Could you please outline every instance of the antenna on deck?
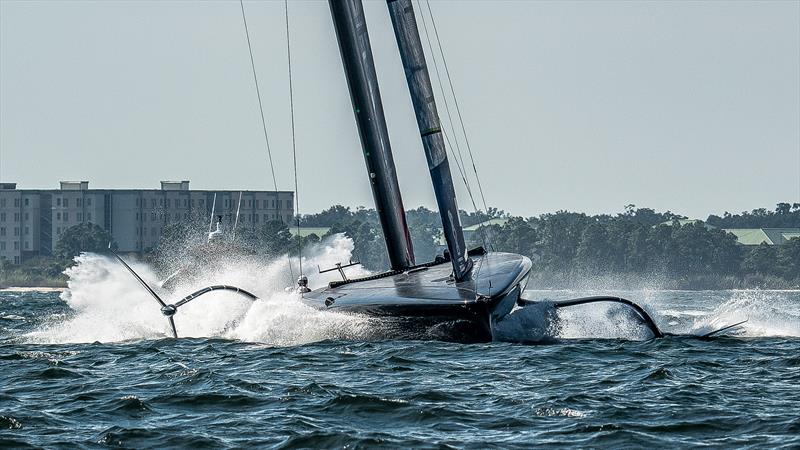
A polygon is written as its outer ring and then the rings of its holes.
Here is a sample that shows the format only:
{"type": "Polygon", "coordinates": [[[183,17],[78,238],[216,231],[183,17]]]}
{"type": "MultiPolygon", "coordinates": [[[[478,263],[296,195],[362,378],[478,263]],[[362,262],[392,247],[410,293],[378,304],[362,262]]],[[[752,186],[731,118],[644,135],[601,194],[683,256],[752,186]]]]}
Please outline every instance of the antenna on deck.
{"type": "Polygon", "coordinates": [[[210,233],[213,231],[212,229],[214,221],[215,211],[215,207],[217,195],[215,192],[214,195],[212,205],[212,209],[208,232],[210,233]]]}
{"type": "Polygon", "coordinates": [[[240,211],[242,199],[242,191],[240,191],[238,200],[237,209],[234,226],[233,227],[231,242],[235,240],[236,227],[237,229],[240,213],[240,211]]]}
{"type": "Polygon", "coordinates": [[[345,282],[349,281],[343,269],[354,266],[360,264],[360,262],[353,262],[351,259],[348,264],[344,264],[344,265],[339,262],[336,263],[334,267],[328,269],[322,270],[318,265],[318,271],[320,274],[330,272],[335,270],[339,270],[338,271],[345,282]]]}

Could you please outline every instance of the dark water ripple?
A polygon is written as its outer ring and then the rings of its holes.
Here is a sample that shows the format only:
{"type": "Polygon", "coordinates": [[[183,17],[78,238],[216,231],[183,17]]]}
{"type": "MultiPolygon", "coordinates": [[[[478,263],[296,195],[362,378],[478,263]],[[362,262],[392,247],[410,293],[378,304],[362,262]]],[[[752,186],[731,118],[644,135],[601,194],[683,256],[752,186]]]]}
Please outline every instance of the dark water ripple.
{"type": "Polygon", "coordinates": [[[551,446],[584,447],[687,447],[694,446],[800,448],[800,338],[723,338],[711,341],[677,338],[643,342],[612,340],[580,340],[551,345],[526,346],[502,343],[467,345],[431,342],[363,342],[329,341],[293,347],[279,347],[217,339],[154,340],[107,344],[28,344],[16,337],[40,323],[45,314],[67,313],[54,294],[0,295],[0,316],[21,316],[0,322],[0,447],[181,447],[204,448],[253,447],[403,447],[468,448],[551,446]]]}

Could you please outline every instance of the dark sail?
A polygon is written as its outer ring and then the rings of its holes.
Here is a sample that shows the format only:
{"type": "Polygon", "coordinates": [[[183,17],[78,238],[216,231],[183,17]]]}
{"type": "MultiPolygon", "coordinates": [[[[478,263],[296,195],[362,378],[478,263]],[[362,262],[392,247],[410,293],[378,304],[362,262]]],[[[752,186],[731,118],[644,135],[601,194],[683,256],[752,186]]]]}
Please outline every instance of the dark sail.
{"type": "Polygon", "coordinates": [[[383,108],[368,34],[361,0],[329,0],[330,7],[358,128],[371,186],[386,243],[392,269],[403,269],[414,265],[414,255],[396,175],[383,108]]]}
{"type": "Polygon", "coordinates": [[[416,22],[411,0],[388,0],[389,10],[416,116],[442,221],[444,234],[452,260],[455,278],[460,281],[468,277],[472,263],[468,256],[458,212],[457,202],[439,118],[436,107],[431,83],[416,22]]]}

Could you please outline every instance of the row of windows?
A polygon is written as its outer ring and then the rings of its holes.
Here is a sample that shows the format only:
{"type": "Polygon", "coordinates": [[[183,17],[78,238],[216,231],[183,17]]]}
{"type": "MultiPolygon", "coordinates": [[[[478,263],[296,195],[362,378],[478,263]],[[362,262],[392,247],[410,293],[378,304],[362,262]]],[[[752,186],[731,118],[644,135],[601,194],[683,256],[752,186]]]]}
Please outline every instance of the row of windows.
{"type": "MultiPolygon", "coordinates": [[[[271,201],[264,199],[260,201],[258,200],[248,199],[243,201],[242,207],[249,209],[268,209],[270,204],[272,209],[278,208],[282,209],[285,201],[272,199],[271,201]]],[[[202,208],[205,207],[205,199],[190,199],[174,199],[174,207],[193,208],[198,207],[202,208]]],[[[168,199],[160,198],[157,203],[155,199],[150,199],[149,203],[151,208],[155,208],[156,206],[169,208],[173,207],[173,199],[168,199]]],[[[229,199],[225,199],[223,209],[233,209],[238,205],[238,201],[229,199]]],[[[136,198],[136,207],[147,207],[147,199],[140,199],[136,198]]],[[[291,200],[285,200],[286,209],[292,208],[292,204],[291,200]]]]}
{"type": "MultiPolygon", "coordinates": [[[[6,198],[2,198],[1,200],[0,198],[0,207],[5,207],[7,206],[7,202],[6,198]]],[[[20,205],[20,198],[15,198],[13,204],[14,207],[19,207],[20,205]]],[[[24,206],[29,206],[30,202],[29,198],[24,198],[23,201],[24,206]]]]}
{"type": "MultiPolygon", "coordinates": [[[[284,200],[277,200],[273,199],[270,201],[264,199],[259,202],[259,200],[248,199],[242,201],[242,207],[248,209],[268,209],[268,205],[271,205],[271,209],[279,209],[283,208],[284,200]]],[[[223,209],[233,209],[238,207],[238,200],[225,199],[223,209]]],[[[291,208],[292,204],[291,200],[285,200],[285,204],[287,209],[291,208]]]]}
{"type": "MultiPolygon", "coordinates": [[[[7,243],[4,241],[0,241],[0,251],[4,251],[7,250],[7,243]]],[[[20,242],[18,241],[14,241],[13,244],[13,250],[20,250],[20,242]]],[[[30,242],[26,241],[24,243],[24,249],[29,251],[30,247],[30,242]]]]}
{"type": "MultiPolygon", "coordinates": [[[[240,220],[245,222],[259,223],[259,214],[245,214],[240,216],[240,220]]],[[[270,220],[283,220],[281,216],[277,214],[273,213],[274,214],[266,214],[260,215],[263,217],[263,221],[266,222],[270,220]]],[[[229,214],[228,215],[229,220],[235,220],[235,215],[229,214]]],[[[287,215],[287,220],[290,221],[291,219],[291,215],[287,215]]]]}
{"type": "MultiPolygon", "coordinates": [[[[13,217],[13,221],[15,222],[19,222],[20,220],[20,213],[14,213],[13,217]]],[[[6,220],[6,213],[0,213],[0,222],[5,222],[6,220]]],[[[25,213],[24,216],[25,220],[29,220],[29,213],[25,213]]]]}
{"type": "MultiPolygon", "coordinates": [[[[1,212],[3,213],[0,213],[0,222],[6,222],[7,218],[7,214],[5,212],[1,212]]],[[[20,213],[14,213],[13,217],[13,221],[15,222],[19,222],[20,220],[20,213]]],[[[25,220],[29,220],[29,214],[25,212],[25,220]]]]}
{"type": "MultiPolygon", "coordinates": [[[[262,218],[264,222],[271,220],[283,220],[282,216],[274,213],[270,214],[265,213],[263,214],[241,214],[239,219],[243,222],[259,223],[262,218]]],[[[162,222],[166,219],[168,221],[172,218],[176,221],[181,220],[181,213],[176,213],[172,216],[168,214],[158,213],[149,213],[149,222],[162,222]]],[[[136,213],[136,221],[148,222],[148,213],[136,213]]],[[[188,221],[190,217],[189,213],[183,213],[183,219],[188,221]]],[[[231,221],[235,220],[235,214],[227,214],[229,220],[231,221]]],[[[285,220],[291,221],[292,217],[291,215],[287,215],[285,220]]],[[[88,212],[86,216],[90,216],[88,212]]]]}
{"type": "MultiPolygon", "coordinates": [[[[69,207],[69,198],[65,198],[57,197],[56,200],[56,206],[62,207],[69,207]]],[[[76,206],[79,207],[84,206],[83,198],[76,198],[75,201],[76,206]]],[[[85,206],[92,206],[92,199],[93,198],[89,197],[85,199],[85,206]]]]}
{"type": "MultiPolygon", "coordinates": [[[[78,207],[84,206],[90,207],[92,204],[92,198],[86,198],[84,203],[80,197],[75,200],[75,206],[78,207]]],[[[60,197],[56,199],[56,206],[61,207],[69,207],[69,199],[65,198],[62,200],[60,197]]],[[[0,207],[6,207],[6,199],[0,199],[0,207]]],[[[16,198],[18,199],[14,199],[14,206],[19,208],[20,204],[20,199],[16,198]]],[[[24,206],[29,206],[29,199],[25,197],[24,202],[24,206]]]]}
{"type": "MultiPolygon", "coordinates": [[[[168,222],[170,219],[170,215],[162,213],[157,214],[155,213],[150,213],[150,222],[162,222],[166,219],[168,222]]],[[[136,221],[142,220],[141,221],[147,222],[148,217],[148,213],[136,213],[136,221]]],[[[181,213],[174,213],[174,220],[177,221],[181,220],[181,213]]],[[[189,213],[183,213],[183,220],[189,220],[189,213]]]]}
{"type": "MultiPolygon", "coordinates": [[[[0,237],[6,236],[7,232],[5,227],[0,227],[0,237]]],[[[18,227],[14,227],[13,230],[13,235],[16,236],[20,236],[20,228],[18,227]]],[[[30,235],[30,227],[25,226],[23,230],[24,231],[24,235],[30,235]]]]}
{"type": "MultiPolygon", "coordinates": [[[[7,205],[7,200],[6,198],[2,198],[1,200],[0,198],[0,207],[6,207],[7,205]]],[[[14,207],[19,207],[20,205],[20,198],[15,198],[13,204],[14,207]]],[[[29,199],[25,197],[24,202],[24,206],[29,206],[29,199]]]]}
{"type": "MultiPolygon", "coordinates": [[[[91,212],[86,212],[84,217],[84,213],[78,212],[76,214],[76,220],[81,223],[84,219],[88,222],[92,220],[92,216],[91,212]]],[[[56,212],[56,221],[69,221],[69,212],[56,212]]]]}
{"type": "MultiPolygon", "coordinates": [[[[164,198],[160,198],[158,202],[158,206],[163,207],[165,206],[169,208],[172,207],[172,199],[166,199],[166,204],[164,198]]],[[[191,203],[186,199],[182,199],[182,206],[185,208],[189,207],[189,203],[193,209],[196,205],[195,199],[191,199],[191,203]]],[[[136,207],[146,207],[148,202],[147,203],[147,199],[142,199],[136,198],[136,207]]],[[[205,203],[205,199],[198,199],[197,204],[200,207],[204,207],[205,203]]],[[[157,204],[156,199],[150,199],[150,207],[155,208],[157,204]]],[[[181,206],[181,200],[176,198],[174,203],[176,208],[181,206]]]]}
{"type": "MultiPolygon", "coordinates": [[[[137,236],[146,236],[148,233],[148,227],[136,227],[136,232],[137,236]]],[[[162,232],[161,227],[150,227],[150,236],[158,236],[162,232]]],[[[253,215],[249,222],[254,224],[259,222],[259,215],[253,215]]],[[[278,216],[273,214],[272,217],[273,220],[281,220],[278,216]]],[[[248,222],[248,220],[244,220],[249,216],[243,216],[242,219],[244,223],[248,222]]],[[[268,221],[266,213],[263,220],[268,221]]],[[[287,221],[291,220],[291,216],[287,216],[287,221]]],[[[227,218],[230,220],[233,218],[229,217],[227,218]]]]}
{"type": "MultiPolygon", "coordinates": [[[[276,208],[280,209],[284,207],[284,200],[258,200],[248,199],[243,201],[242,207],[249,209],[268,209],[270,203],[272,210],[276,208]]],[[[197,206],[201,208],[205,206],[205,199],[197,199],[197,205],[194,199],[175,199],[174,205],[179,208],[181,205],[186,209],[190,204],[192,208],[197,206]]],[[[84,198],[75,198],[75,207],[92,206],[92,197],[84,198]]],[[[56,197],[56,207],[69,207],[69,198],[56,197]]],[[[238,205],[238,201],[229,198],[224,200],[224,209],[232,209],[238,205]]],[[[172,199],[166,199],[160,198],[158,204],[161,207],[172,208],[172,199]]],[[[147,202],[146,199],[142,199],[136,198],[136,207],[145,207],[147,202]]],[[[289,210],[292,206],[292,200],[285,200],[285,207],[289,210]]],[[[20,207],[20,198],[14,198],[14,207],[20,207]]],[[[6,207],[6,198],[0,199],[0,207],[6,207]]],[[[156,208],[156,199],[150,199],[150,206],[156,208]]],[[[29,206],[29,198],[24,198],[24,206],[29,206]]]]}
{"type": "MultiPolygon", "coordinates": [[[[82,213],[77,211],[76,216],[76,220],[80,222],[84,220],[84,216],[86,221],[92,221],[92,216],[91,212],[82,213]]],[[[60,212],[56,212],[56,220],[61,221],[69,221],[69,212],[62,212],[58,211],[60,212]]],[[[0,222],[6,222],[7,218],[6,213],[0,213],[0,222]]],[[[20,213],[14,213],[13,220],[15,222],[20,222],[20,213]]],[[[25,212],[24,215],[24,220],[29,222],[30,218],[29,213],[25,212]]]]}

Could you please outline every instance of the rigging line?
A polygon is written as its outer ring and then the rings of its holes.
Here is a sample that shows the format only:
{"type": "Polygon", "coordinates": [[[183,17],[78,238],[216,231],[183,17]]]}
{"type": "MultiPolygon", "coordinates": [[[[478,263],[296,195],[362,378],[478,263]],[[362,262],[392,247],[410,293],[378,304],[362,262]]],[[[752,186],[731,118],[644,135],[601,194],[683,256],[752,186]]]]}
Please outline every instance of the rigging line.
{"type": "MultiPolygon", "coordinates": [[[[445,147],[446,152],[452,157],[455,162],[458,169],[459,174],[461,177],[467,190],[471,198],[471,189],[469,184],[467,180],[466,173],[458,159],[453,153],[453,146],[446,128],[442,126],[441,130],[447,145],[445,147]]],[[[475,206],[473,201],[474,208],[475,206]]]]}
{"type": "Polygon", "coordinates": [[[240,4],[247,42],[256,91],[258,100],[260,116],[270,165],[271,173],[275,191],[278,191],[274,167],[269,139],[263,108],[259,85],[254,60],[249,31],[247,24],[245,10],[243,4],[243,0],[240,0],[240,4]]]}
{"type": "MultiPolygon", "coordinates": [[[[429,0],[426,0],[426,4],[433,28],[438,47],[442,60],[452,96],[459,120],[464,138],[469,154],[485,213],[488,215],[488,208],[476,166],[461,112],[453,85],[446,59],[441,43],[431,6],[429,0]]],[[[485,248],[488,248],[486,234],[482,227],[479,227],[482,242],[485,248]]],[[[438,74],[438,65],[434,57],[434,65],[437,66],[437,76],[438,74]]],[[[421,10],[421,15],[424,21],[424,14],[421,10]]],[[[476,215],[479,209],[475,205],[476,215]]],[[[440,89],[441,87],[441,78],[440,81],[440,89]]],[[[462,159],[462,164],[465,166],[462,159]]]]}
{"type": "MultiPolygon", "coordinates": [[[[420,8],[420,17],[422,18],[423,28],[431,55],[433,64],[439,84],[439,89],[442,95],[453,136],[453,142],[455,142],[455,147],[459,157],[455,158],[465,182],[466,187],[472,204],[476,214],[480,211],[475,200],[468,180],[466,166],[464,162],[463,157],[453,123],[452,117],[444,88],[444,84],[441,78],[439,67],[435,52],[431,42],[430,36],[425,18],[424,11],[420,8]],[[459,165],[459,158],[461,160],[459,165]]],[[[443,132],[448,143],[452,143],[449,137],[443,126],[443,132]]],[[[418,6],[421,0],[417,0],[418,6]]]]}
{"type": "Polygon", "coordinates": [[[445,72],[453,98],[455,107],[462,131],[473,169],[484,208],[484,211],[488,212],[487,205],[479,176],[477,170],[462,115],[460,109],[458,101],[448,67],[435,21],[430,4],[430,0],[426,0],[427,9],[428,9],[437,43],[442,59],[445,72]]]}
{"type": "MultiPolygon", "coordinates": [[[[459,163],[457,158],[454,157],[457,166],[464,182],[472,204],[473,208],[477,216],[478,209],[471,191],[469,184],[466,179],[465,174],[459,163]]],[[[489,250],[488,249],[486,236],[483,227],[479,227],[479,234],[481,238],[481,241],[485,249],[489,250]]],[[[447,133],[443,127],[442,132],[449,146],[451,145],[449,137],[447,133]]],[[[476,272],[476,276],[479,274],[483,264],[483,259],[481,259],[479,263],[476,272]]],[[[448,151],[452,153],[452,149],[448,151]]],[[[477,290],[473,291],[477,294],[477,290]]]]}
{"type": "MultiPolygon", "coordinates": [[[[446,96],[441,78],[439,69],[425,19],[424,12],[420,6],[420,16],[422,19],[423,27],[437,77],[440,90],[450,122],[451,129],[455,131],[446,96]]],[[[459,157],[454,157],[454,159],[464,182],[470,201],[477,216],[479,211],[467,177],[466,171],[464,167],[463,157],[458,144],[457,136],[454,131],[453,136],[455,143],[455,147],[459,157]],[[461,162],[458,161],[460,156],[461,162]]],[[[488,248],[485,231],[479,226],[479,235],[484,248],[488,248]]],[[[445,127],[443,125],[442,130],[451,152],[453,147],[445,127]]],[[[483,264],[482,258],[476,271],[476,276],[479,274],[483,264]]],[[[417,0],[418,7],[421,2],[417,0]]]]}
{"type": "MultiPolygon", "coordinates": [[[[465,185],[467,191],[471,199],[472,197],[471,188],[466,178],[466,173],[459,162],[458,158],[453,154],[452,145],[448,134],[444,128],[442,128],[442,133],[447,143],[445,147],[447,152],[452,156],[455,162],[462,179],[465,185]]],[[[473,201],[473,207],[477,209],[477,207],[473,201]]]]}
{"type": "MultiPolygon", "coordinates": [[[[456,165],[464,183],[466,189],[469,195],[473,208],[477,213],[478,209],[474,199],[470,186],[466,178],[465,172],[461,166],[459,162],[458,158],[453,155],[452,146],[449,136],[445,128],[442,128],[442,133],[447,143],[445,150],[452,156],[456,163],[456,165]]],[[[485,238],[481,239],[483,240],[485,246],[485,238]]]]}
{"type": "Polygon", "coordinates": [[[291,59],[291,48],[289,18],[288,0],[284,0],[287,43],[288,76],[289,84],[290,114],[291,122],[291,137],[293,157],[294,180],[295,196],[295,210],[298,248],[298,256],[300,276],[303,276],[302,257],[302,240],[300,234],[300,222],[301,218],[300,214],[298,180],[295,123],[293,96],[293,83],[291,59]]]}
{"type": "MultiPolygon", "coordinates": [[[[431,55],[433,64],[438,81],[440,90],[450,124],[450,127],[454,130],[452,118],[450,113],[449,104],[444,89],[434,50],[431,41],[427,25],[423,11],[420,6],[420,17],[422,18],[423,28],[431,55]]],[[[455,143],[455,148],[458,155],[461,159],[461,163],[459,165],[459,158],[454,158],[460,170],[466,186],[468,194],[477,211],[477,207],[466,176],[466,171],[461,168],[464,164],[463,159],[457,137],[457,135],[453,132],[453,139],[455,143]]],[[[442,130],[446,129],[443,125],[442,130]]],[[[450,139],[448,138],[448,143],[450,143],[450,139]]],[[[421,3],[417,0],[418,5],[421,3]]],[[[446,133],[443,134],[447,137],[446,133]]]]}
{"type": "MultiPolygon", "coordinates": [[[[276,195],[278,191],[277,184],[269,139],[263,108],[259,85],[254,60],[251,42],[249,34],[249,29],[247,25],[245,10],[243,4],[243,0],[240,0],[240,6],[247,40],[248,48],[257,96],[258,100],[260,116],[268,155],[274,188],[276,195]]],[[[293,271],[290,258],[288,261],[289,265],[290,275],[293,284],[294,280],[293,271]]]]}
{"type": "MultiPolygon", "coordinates": [[[[437,59],[430,38],[424,16],[421,9],[420,10],[427,41],[431,54],[433,64],[437,78],[440,92],[441,92],[450,128],[452,132],[452,139],[456,151],[455,158],[458,164],[460,159],[460,166],[463,172],[462,174],[465,180],[470,197],[473,196],[471,187],[469,186],[468,175],[457,133],[454,124],[447,97],[445,93],[437,59]]],[[[447,128],[442,127],[444,131],[447,128]]],[[[473,204],[475,203],[473,199],[473,204]]]]}
{"type": "MultiPolygon", "coordinates": [[[[458,158],[454,158],[461,173],[477,219],[479,215],[479,210],[466,176],[466,171],[461,168],[465,166],[455,130],[446,95],[443,86],[436,56],[431,41],[424,13],[420,5],[420,17],[422,18],[423,28],[430,51],[440,90],[451,127],[459,158],[461,158],[461,165],[458,158]]],[[[479,235],[484,248],[488,249],[486,234],[483,227],[478,227],[479,235]]],[[[480,274],[483,264],[485,258],[481,258],[475,271],[476,278],[480,274]]],[[[449,144],[450,140],[442,127],[443,132],[449,144]]],[[[477,286],[473,290],[476,295],[478,295],[477,286]]],[[[418,7],[420,4],[421,0],[417,0],[418,7]]]]}

